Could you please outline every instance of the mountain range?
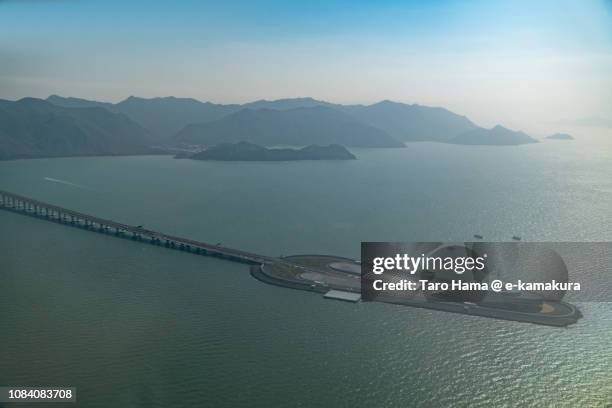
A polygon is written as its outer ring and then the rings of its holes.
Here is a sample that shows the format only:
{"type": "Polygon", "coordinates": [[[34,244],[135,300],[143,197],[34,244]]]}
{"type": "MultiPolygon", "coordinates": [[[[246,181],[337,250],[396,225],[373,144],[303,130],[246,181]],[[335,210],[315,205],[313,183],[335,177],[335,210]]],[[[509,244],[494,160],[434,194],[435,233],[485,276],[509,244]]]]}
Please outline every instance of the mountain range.
{"type": "MultiPolygon", "coordinates": [[[[281,99],[272,101],[260,100],[240,105],[236,104],[223,105],[186,98],[165,97],[148,99],[131,96],[121,102],[114,104],[75,98],[66,98],[53,95],[46,99],[56,105],[67,107],[104,107],[113,111],[123,113],[148,130],[160,140],[170,140],[179,132],[184,134],[187,126],[217,121],[246,109],[255,110],[264,109],[276,111],[285,111],[306,108],[327,108],[350,115],[354,121],[374,127],[385,132],[390,136],[400,142],[411,141],[437,141],[444,142],[461,133],[478,127],[464,116],[458,115],[443,108],[393,102],[388,100],[370,105],[344,105],[331,103],[310,98],[281,99]]],[[[303,114],[312,120],[312,114],[303,109],[303,114]]],[[[236,127],[227,120],[223,123],[231,128],[236,127]]],[[[325,116],[331,115],[325,110],[319,110],[325,116]]],[[[232,117],[242,120],[243,115],[237,115],[232,117]]],[[[249,134],[243,134],[241,138],[248,138],[249,134]]],[[[228,128],[222,132],[231,132],[228,128]]],[[[259,140],[251,140],[257,144],[259,140]]]]}
{"type": "Polygon", "coordinates": [[[314,144],[339,144],[349,147],[403,147],[402,143],[390,136],[384,131],[359,121],[352,116],[339,110],[323,106],[301,107],[284,110],[246,108],[215,121],[204,123],[188,125],[175,136],[177,141],[190,144],[213,145],[225,142],[236,142],[245,141],[266,146],[290,145],[299,146],[314,144]]]}
{"type": "Polygon", "coordinates": [[[217,104],[189,98],[164,97],[147,99],[132,96],[118,103],[112,103],[51,95],[46,100],[27,98],[16,101],[0,100],[0,158],[85,155],[132,154],[151,152],[150,146],[195,144],[204,145],[244,141],[265,146],[293,145],[297,146],[339,144],[351,147],[403,147],[405,142],[418,141],[431,141],[448,143],[501,145],[531,143],[535,140],[521,132],[514,132],[499,126],[488,130],[479,127],[464,116],[458,115],[443,108],[384,101],[370,105],[343,105],[307,98],[260,100],[243,104],[217,104]]]}
{"type": "Polygon", "coordinates": [[[99,107],[77,108],[65,108],[40,99],[25,98],[18,101],[0,100],[0,159],[60,156],[89,155],[141,154],[152,152],[149,148],[150,137],[147,131],[124,115],[99,107]]]}
{"type": "Polygon", "coordinates": [[[152,137],[160,141],[168,140],[184,127],[192,123],[211,121],[221,118],[240,109],[240,105],[221,105],[208,102],[202,102],[189,98],[163,97],[147,99],[131,96],[124,100],[115,104],[76,98],[69,98],[53,95],[46,100],[56,105],[64,107],[102,107],[114,112],[122,113],[149,131],[152,137]]]}
{"type": "Polygon", "coordinates": [[[410,105],[386,100],[372,105],[350,105],[343,108],[346,112],[350,113],[364,122],[383,130],[396,139],[402,141],[429,141],[446,142],[455,136],[478,127],[464,116],[460,116],[441,107],[431,107],[414,104],[410,105]]]}

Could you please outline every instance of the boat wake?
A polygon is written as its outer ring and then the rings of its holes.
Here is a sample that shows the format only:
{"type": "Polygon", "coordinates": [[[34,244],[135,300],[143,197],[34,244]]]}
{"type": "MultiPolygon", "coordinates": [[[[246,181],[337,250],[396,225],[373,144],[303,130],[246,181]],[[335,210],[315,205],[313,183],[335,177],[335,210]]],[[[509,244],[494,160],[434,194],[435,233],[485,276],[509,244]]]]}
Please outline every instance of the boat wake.
{"type": "Polygon", "coordinates": [[[68,181],[52,178],[48,177],[44,177],[44,180],[55,183],[63,184],[66,185],[82,189],[86,189],[89,190],[89,188],[78,184],[72,183],[68,181]]]}

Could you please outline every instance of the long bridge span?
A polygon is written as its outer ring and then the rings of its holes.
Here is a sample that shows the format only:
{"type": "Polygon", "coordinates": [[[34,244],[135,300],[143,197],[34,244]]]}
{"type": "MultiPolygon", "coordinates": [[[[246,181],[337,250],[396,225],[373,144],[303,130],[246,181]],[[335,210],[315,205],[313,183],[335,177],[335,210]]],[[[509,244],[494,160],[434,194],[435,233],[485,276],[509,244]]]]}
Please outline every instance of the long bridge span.
{"type": "Polygon", "coordinates": [[[164,233],[101,218],[72,210],[23,196],[0,190],[0,209],[11,211],[71,226],[124,238],[129,238],[136,241],[148,242],[152,244],[202,255],[211,256],[242,263],[254,265],[261,265],[265,263],[285,263],[279,258],[269,257],[223,246],[193,240],[170,235],[164,233]]]}

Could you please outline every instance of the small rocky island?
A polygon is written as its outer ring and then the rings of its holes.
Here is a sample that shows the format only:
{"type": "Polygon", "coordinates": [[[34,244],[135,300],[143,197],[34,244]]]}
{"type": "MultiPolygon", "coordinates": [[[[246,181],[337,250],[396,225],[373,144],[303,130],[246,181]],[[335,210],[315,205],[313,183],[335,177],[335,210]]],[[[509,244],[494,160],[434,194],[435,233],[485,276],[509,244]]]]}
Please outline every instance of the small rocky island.
{"type": "Polygon", "coordinates": [[[236,143],[225,143],[213,146],[203,151],[192,154],[178,154],[175,158],[187,158],[197,160],[238,161],[286,161],[309,160],[354,160],[357,158],[343,146],[335,144],[325,146],[311,145],[300,149],[280,148],[269,149],[258,145],[243,141],[236,143]]]}
{"type": "Polygon", "coordinates": [[[534,143],[538,143],[538,141],[525,133],[520,131],[514,131],[498,125],[491,129],[478,128],[465,132],[449,140],[447,143],[466,145],[492,145],[501,146],[518,145],[534,143]]]}
{"type": "Polygon", "coordinates": [[[574,139],[571,135],[563,133],[556,133],[552,135],[546,137],[546,139],[559,140],[574,140],[574,139]]]}

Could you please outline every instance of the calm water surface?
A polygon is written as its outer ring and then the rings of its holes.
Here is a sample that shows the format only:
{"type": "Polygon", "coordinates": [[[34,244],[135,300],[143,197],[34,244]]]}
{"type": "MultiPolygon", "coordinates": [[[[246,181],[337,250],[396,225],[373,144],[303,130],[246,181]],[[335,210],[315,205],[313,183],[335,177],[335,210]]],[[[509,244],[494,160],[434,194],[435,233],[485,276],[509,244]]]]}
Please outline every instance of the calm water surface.
{"type": "MultiPolygon", "coordinates": [[[[114,239],[0,211],[0,385],[76,385],[80,407],[195,406],[233,407],[305,406],[392,407],[449,405],[464,406],[515,404],[526,406],[605,406],[612,403],[612,304],[581,303],[585,317],[577,325],[561,329],[380,304],[351,304],[324,300],[318,295],[265,285],[251,278],[245,266],[114,239]]],[[[530,241],[612,241],[612,149],[608,144],[551,142],[514,148],[466,147],[418,143],[403,149],[354,150],[360,160],[347,162],[233,163],[197,162],[160,156],[50,159],[0,162],[0,188],[111,219],[269,255],[321,252],[358,258],[360,241],[469,240],[475,232],[490,240],[507,240],[514,234],[530,241]]]]}

